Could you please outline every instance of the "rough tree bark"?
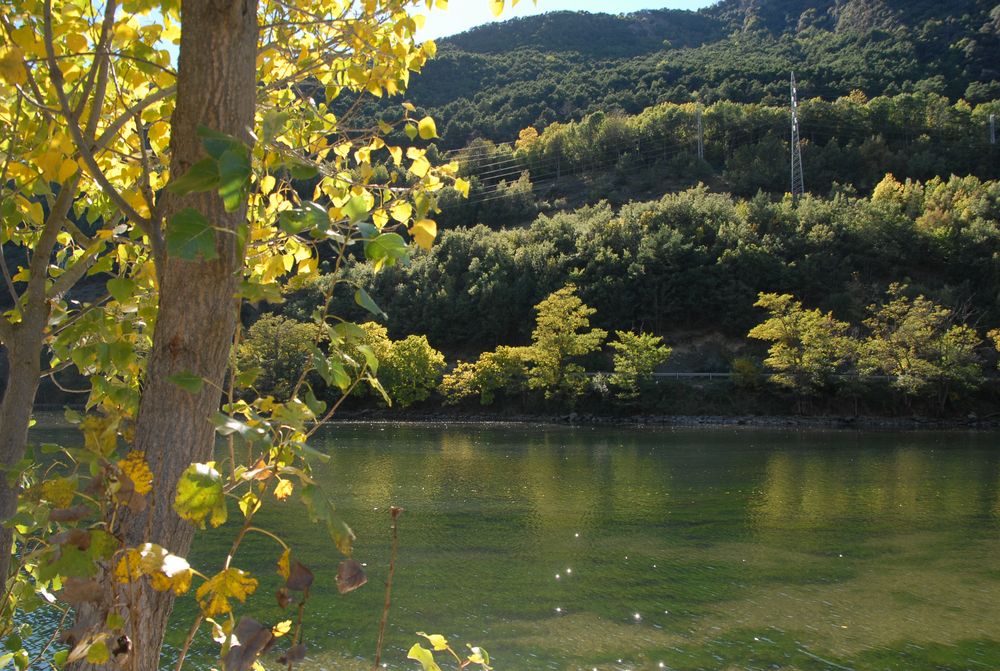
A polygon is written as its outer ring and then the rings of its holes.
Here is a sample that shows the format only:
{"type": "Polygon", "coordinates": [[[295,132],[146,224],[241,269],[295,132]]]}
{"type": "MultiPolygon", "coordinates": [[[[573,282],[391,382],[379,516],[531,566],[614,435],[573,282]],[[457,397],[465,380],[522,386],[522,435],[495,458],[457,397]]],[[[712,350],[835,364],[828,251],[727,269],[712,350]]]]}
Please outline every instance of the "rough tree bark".
{"type": "MultiPolygon", "coordinates": [[[[216,227],[216,260],[158,259],[159,309],[136,426],[135,448],[144,451],[154,474],[154,487],[146,511],[123,522],[125,541],[130,546],[152,541],[183,557],[188,553],[195,529],[174,512],[172,504],[180,474],[193,462],[211,460],[215,433],[212,417],[219,409],[222,385],[237,320],[235,295],[243,260],[237,242],[236,230],[246,219],[246,205],[227,213],[219,196],[214,192],[182,196],[163,192],[156,216],[163,222],[182,209],[193,206],[216,227]],[[192,395],[166,378],[187,371],[206,379],[202,391],[192,395]]],[[[256,94],[257,0],[183,0],[176,106],[171,121],[171,175],[181,175],[205,156],[197,130],[200,125],[251,142],[256,94]]],[[[160,593],[138,583],[126,595],[128,610],[126,627],[133,650],[121,667],[132,671],[151,671],[160,667],[159,654],[174,599],[170,592],[160,593]]]]}
{"type": "MultiPolygon", "coordinates": [[[[29,264],[30,278],[22,296],[11,296],[21,303],[21,321],[15,324],[5,323],[0,331],[0,342],[7,350],[8,372],[3,399],[0,403],[0,465],[5,471],[23,458],[27,441],[27,434],[41,374],[41,355],[50,312],[50,303],[46,291],[47,266],[71,205],[77,183],[75,179],[63,185],[52,206],[29,264]]],[[[18,492],[16,486],[10,486],[6,477],[0,477],[0,520],[8,520],[16,511],[18,492]]],[[[0,527],[0,585],[9,577],[13,534],[11,529],[0,527]]]]}

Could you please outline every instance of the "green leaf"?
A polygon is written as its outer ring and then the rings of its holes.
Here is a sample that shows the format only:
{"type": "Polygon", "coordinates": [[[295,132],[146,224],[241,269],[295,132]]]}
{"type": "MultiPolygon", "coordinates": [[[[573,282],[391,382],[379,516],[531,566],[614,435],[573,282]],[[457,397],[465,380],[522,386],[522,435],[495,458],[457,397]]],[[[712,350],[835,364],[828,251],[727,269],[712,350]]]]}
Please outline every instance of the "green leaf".
{"type": "Polygon", "coordinates": [[[375,315],[383,318],[387,318],[387,314],[378,306],[364,288],[358,288],[355,293],[355,302],[360,306],[375,315]]]}
{"type": "Polygon", "coordinates": [[[278,217],[277,224],[283,231],[291,235],[296,235],[306,230],[329,227],[330,221],[327,209],[314,202],[306,201],[301,207],[281,212],[278,217]]]}
{"type": "Polygon", "coordinates": [[[283,132],[286,125],[291,116],[289,112],[278,112],[273,110],[266,113],[263,118],[261,138],[264,143],[269,143],[278,135],[283,132]]]}
{"type": "Polygon", "coordinates": [[[437,137],[436,125],[433,119],[428,116],[426,116],[419,121],[418,128],[419,135],[421,139],[428,140],[433,139],[437,137]]]}
{"type": "Polygon", "coordinates": [[[304,485],[301,490],[301,499],[306,507],[312,523],[324,522],[331,538],[340,552],[349,558],[352,554],[355,535],[346,522],[336,514],[336,510],[332,503],[313,485],[304,485]]]}
{"type": "Polygon", "coordinates": [[[99,640],[89,647],[86,654],[86,661],[91,664],[97,665],[101,665],[107,662],[110,658],[108,649],[105,640],[99,640]]]}
{"type": "Polygon", "coordinates": [[[200,393],[204,385],[204,378],[186,370],[168,377],[167,380],[189,393],[194,394],[200,393]]]}
{"type": "Polygon", "coordinates": [[[185,208],[171,217],[167,222],[166,239],[168,253],[172,256],[187,260],[194,260],[200,256],[206,261],[217,258],[218,254],[216,249],[215,232],[208,220],[199,212],[193,208],[185,208]]]}
{"type": "Polygon", "coordinates": [[[367,218],[369,209],[366,200],[361,196],[354,196],[342,207],[342,211],[349,219],[352,225],[367,218]]]}
{"type": "Polygon", "coordinates": [[[202,144],[208,154],[214,159],[219,160],[225,152],[247,146],[240,140],[227,134],[214,130],[200,124],[197,130],[198,135],[202,138],[202,144]]]}
{"type": "Polygon", "coordinates": [[[418,644],[414,644],[408,652],[407,658],[415,660],[422,664],[423,671],[442,671],[435,661],[432,652],[418,644]]]}
{"type": "Polygon", "coordinates": [[[186,173],[170,181],[166,188],[170,192],[180,195],[209,191],[217,187],[220,178],[218,162],[212,158],[206,158],[192,165],[186,173]]]}
{"type": "Polygon", "coordinates": [[[307,181],[315,177],[319,174],[319,170],[313,165],[306,163],[296,161],[288,165],[290,176],[295,180],[307,181]]]}
{"type": "Polygon", "coordinates": [[[398,233],[384,233],[367,242],[364,247],[366,258],[374,264],[377,270],[384,265],[391,266],[398,261],[406,261],[408,257],[408,248],[406,242],[398,233]]]}
{"type": "Polygon", "coordinates": [[[249,191],[252,171],[248,149],[244,145],[239,146],[224,152],[218,162],[219,170],[219,194],[222,199],[227,212],[234,212],[245,202],[249,191]]]}
{"type": "Polygon", "coordinates": [[[365,357],[368,368],[373,374],[377,373],[379,366],[379,361],[371,346],[366,344],[360,344],[356,347],[362,354],[365,357]]]}
{"type": "Polygon", "coordinates": [[[127,278],[113,278],[107,281],[107,287],[110,295],[118,302],[123,304],[128,302],[133,296],[135,292],[136,284],[134,280],[127,278]]]}
{"type": "Polygon", "coordinates": [[[237,434],[250,443],[256,442],[266,437],[266,431],[260,427],[253,427],[233,417],[217,412],[213,420],[217,433],[223,436],[228,436],[233,434],[237,434]]]}
{"type": "Polygon", "coordinates": [[[418,129],[416,125],[412,123],[407,123],[404,129],[405,133],[410,140],[414,140],[418,133],[418,129]]]}
{"type": "Polygon", "coordinates": [[[281,287],[275,282],[264,284],[247,280],[243,280],[240,284],[236,294],[250,302],[264,301],[275,304],[283,303],[285,300],[281,293],[281,287]]]}
{"type": "Polygon", "coordinates": [[[222,476],[214,467],[214,462],[192,464],[184,471],[177,485],[177,492],[173,506],[178,515],[204,529],[207,520],[215,528],[226,522],[227,514],[222,476]]]}

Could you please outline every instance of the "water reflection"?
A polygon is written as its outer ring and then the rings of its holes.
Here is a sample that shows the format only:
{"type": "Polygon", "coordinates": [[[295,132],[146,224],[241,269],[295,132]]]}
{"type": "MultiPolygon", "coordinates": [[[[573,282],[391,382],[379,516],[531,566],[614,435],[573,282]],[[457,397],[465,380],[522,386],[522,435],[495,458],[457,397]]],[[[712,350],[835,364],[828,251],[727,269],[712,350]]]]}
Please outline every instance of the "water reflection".
{"type": "Polygon", "coordinates": [[[939,525],[943,517],[958,526],[973,525],[987,510],[996,509],[997,488],[992,479],[997,470],[995,457],[983,453],[976,458],[918,447],[905,447],[885,452],[801,451],[778,450],[768,457],[762,486],[751,507],[750,524],[756,532],[764,534],[770,531],[822,529],[845,523],[869,529],[904,526],[910,529],[939,525]]]}
{"type": "MultiPolygon", "coordinates": [[[[410,669],[405,657],[417,631],[438,631],[457,643],[484,644],[494,656],[497,669],[532,671],[536,669],[935,669],[1000,668],[1000,512],[998,459],[992,435],[795,433],[458,426],[412,427],[339,425],[322,436],[331,460],[316,471],[357,533],[356,556],[368,564],[369,586],[344,598],[333,589],[337,553],[294,505],[272,507],[261,524],[281,530],[317,576],[317,589],[307,610],[308,670],[370,668],[388,560],[388,507],[402,504],[401,547],[386,654],[389,669],[410,669]]],[[[250,546],[238,563],[261,577],[260,595],[276,588],[275,548],[264,539],[250,546]]],[[[230,530],[206,535],[194,559],[197,565],[223,556],[230,530]]],[[[275,606],[264,604],[251,613],[264,622],[287,617],[275,606]]],[[[207,667],[213,646],[205,636],[195,668],[207,667]]],[[[191,618],[193,602],[181,599],[177,619],[191,618]]]]}

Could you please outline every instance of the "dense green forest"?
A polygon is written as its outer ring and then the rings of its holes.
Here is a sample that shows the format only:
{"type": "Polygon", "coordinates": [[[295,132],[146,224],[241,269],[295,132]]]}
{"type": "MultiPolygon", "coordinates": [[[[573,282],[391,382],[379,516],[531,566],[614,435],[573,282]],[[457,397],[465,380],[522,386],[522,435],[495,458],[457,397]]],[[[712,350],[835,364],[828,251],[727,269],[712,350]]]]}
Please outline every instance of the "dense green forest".
{"type": "MultiPolygon", "coordinates": [[[[635,329],[666,335],[708,330],[741,338],[760,316],[754,304],[760,291],[790,293],[812,306],[832,311],[841,319],[857,322],[892,282],[900,282],[962,312],[964,318],[984,326],[1000,326],[1000,184],[969,178],[934,179],[926,183],[900,182],[888,177],[867,197],[839,195],[774,201],[764,194],[742,200],[699,187],[653,201],[628,204],[617,210],[606,203],[539,217],[528,227],[493,230],[482,225],[445,231],[431,251],[418,254],[408,263],[375,271],[360,263],[348,263],[345,278],[365,288],[388,315],[387,326],[393,338],[417,332],[447,352],[477,352],[503,344],[514,345],[526,343],[532,328],[532,306],[567,283],[577,284],[581,298],[598,311],[593,323],[604,329],[635,329]]],[[[319,287],[292,295],[280,311],[306,322],[321,294],[319,287]]],[[[347,295],[333,309],[347,318],[362,318],[364,313],[347,295]]]]}
{"type": "MultiPolygon", "coordinates": [[[[448,227],[484,224],[494,227],[526,224],[542,209],[559,206],[561,198],[578,205],[606,199],[614,204],[653,197],[706,182],[716,190],[749,197],[760,191],[782,194],[789,188],[789,107],[720,102],[709,105],[663,103],[631,116],[596,113],[579,122],[555,123],[540,131],[525,129],[515,143],[498,144],[478,139],[462,150],[443,154],[458,159],[472,186],[467,200],[450,189],[442,199],[441,223],[448,227]],[[697,156],[699,114],[702,128],[703,158],[697,156]]],[[[889,172],[900,178],[927,180],[936,176],[973,175],[986,180],[1000,178],[1000,147],[989,142],[990,115],[1000,115],[1000,102],[993,101],[972,106],[963,101],[953,104],[938,94],[904,94],[867,100],[857,92],[833,101],[813,99],[800,103],[799,116],[807,190],[824,195],[833,190],[867,194],[889,172]]]]}
{"type": "MultiPolygon", "coordinates": [[[[994,387],[986,384],[1000,336],[1000,185],[970,177],[901,182],[887,175],[868,198],[848,195],[739,199],[701,187],[616,209],[605,203],[538,217],[530,226],[495,230],[481,225],[447,231],[433,248],[377,272],[359,260],[297,293],[249,328],[240,365],[259,372],[259,392],[280,394],[316,346],[311,316],[329,295],[328,283],[345,281],[364,289],[380,308],[342,293],[330,309],[360,323],[374,311],[387,313],[386,325],[364,323],[370,347],[379,354],[382,393],[404,407],[433,397],[444,404],[491,405],[500,397],[505,408],[602,408],[606,400],[623,411],[693,412],[741,407],[756,412],[785,412],[793,401],[801,411],[819,407],[839,412],[963,414],[973,407],[990,407],[994,387]],[[686,406],[676,384],[657,385],[650,374],[672,358],[671,346],[697,340],[700,334],[715,334],[719,345],[711,356],[682,357],[679,371],[727,373],[719,395],[686,406]]],[[[320,394],[325,380],[314,381],[320,394]]]]}
{"type": "Polygon", "coordinates": [[[929,0],[768,0],[760,2],[723,1],[697,13],[677,10],[655,10],[623,15],[560,12],[484,26],[440,42],[438,56],[412,84],[408,98],[439,120],[444,147],[460,148],[477,136],[505,142],[529,125],[541,129],[555,122],[578,120],[593,112],[636,114],[661,102],[757,102],[773,105],[787,104],[789,71],[796,71],[802,98],[820,97],[831,100],[857,89],[870,97],[908,92],[941,94],[953,101],[963,98],[974,105],[1000,96],[1000,7],[990,0],[954,0],[946,3],[929,0]]]}

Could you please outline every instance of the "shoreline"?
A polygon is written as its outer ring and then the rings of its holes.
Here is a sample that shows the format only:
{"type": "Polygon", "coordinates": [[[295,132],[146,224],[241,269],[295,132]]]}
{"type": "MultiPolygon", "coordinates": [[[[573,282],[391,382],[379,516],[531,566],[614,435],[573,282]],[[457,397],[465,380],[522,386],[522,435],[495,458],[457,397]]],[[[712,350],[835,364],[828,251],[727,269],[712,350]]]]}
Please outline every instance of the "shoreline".
{"type": "MultiPolygon", "coordinates": [[[[531,425],[686,428],[748,428],[800,430],[885,431],[1000,431],[1000,414],[982,418],[975,416],[960,418],[849,416],[823,415],[664,415],[660,414],[608,415],[585,412],[542,413],[538,414],[518,413],[461,412],[432,410],[392,410],[384,409],[343,410],[326,424],[408,424],[531,425]]],[[[36,412],[61,413],[68,405],[46,405],[36,408],[36,412]]]]}
{"type": "Polygon", "coordinates": [[[892,418],[865,416],[849,417],[838,416],[750,415],[662,415],[650,414],[627,416],[580,413],[539,414],[465,413],[430,411],[406,411],[362,410],[343,412],[327,423],[332,425],[341,424],[380,423],[395,424],[459,424],[482,425],[522,424],[574,426],[645,427],[681,428],[749,428],[801,430],[818,429],[830,430],[905,431],[978,431],[987,432],[1000,430],[1000,417],[980,418],[934,418],[920,417],[892,418]]]}

